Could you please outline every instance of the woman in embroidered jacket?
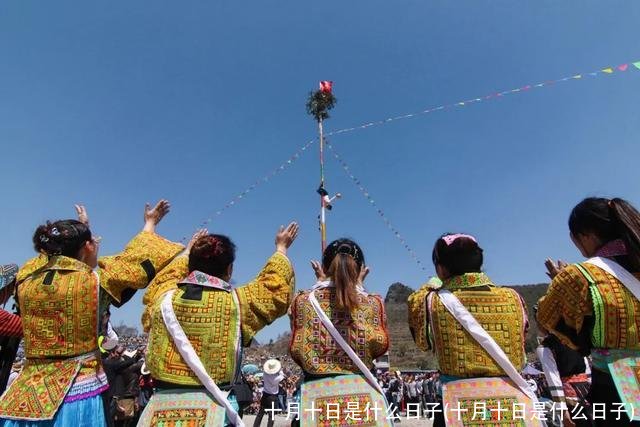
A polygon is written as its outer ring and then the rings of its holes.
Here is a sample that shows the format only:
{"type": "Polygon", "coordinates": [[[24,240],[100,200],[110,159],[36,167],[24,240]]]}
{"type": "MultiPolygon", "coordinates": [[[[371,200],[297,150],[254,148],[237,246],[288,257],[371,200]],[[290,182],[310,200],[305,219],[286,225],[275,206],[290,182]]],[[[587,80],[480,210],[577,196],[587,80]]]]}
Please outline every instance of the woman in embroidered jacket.
{"type": "Polygon", "coordinates": [[[24,333],[24,347],[27,360],[25,367],[0,400],[0,426],[105,426],[104,405],[100,395],[108,386],[97,349],[98,319],[111,303],[119,304],[136,289],[144,288],[158,271],[183,249],[181,245],[167,241],[155,233],[155,227],[169,209],[169,203],[162,200],[152,210],[147,204],[144,215],[145,223],[142,232],[135,237],[120,255],[98,258],[99,239],[90,232],[85,207],[76,206],[80,220],[67,220],[50,222],[37,228],[33,238],[35,248],[40,254],[37,258],[28,262],[19,272],[17,293],[24,333]]]}
{"type": "Polygon", "coordinates": [[[328,318],[349,346],[370,371],[373,367],[373,360],[387,353],[389,341],[384,304],[381,296],[365,293],[363,282],[369,270],[366,266],[363,251],[356,243],[348,239],[339,239],[326,246],[321,264],[313,260],[312,266],[319,281],[310,290],[302,291],[293,299],[290,315],[292,333],[290,343],[290,354],[304,372],[304,380],[301,387],[301,399],[298,413],[302,426],[314,424],[313,418],[331,419],[328,412],[311,415],[308,410],[312,407],[321,408],[338,404],[339,420],[350,419],[354,426],[362,423],[369,424],[373,420],[377,426],[388,425],[384,397],[363,376],[363,372],[320,321],[311,301],[312,294],[328,318]],[[372,409],[375,402],[379,410],[366,410],[367,402],[372,409]],[[356,396],[367,394],[371,396],[364,401],[356,396]],[[341,393],[346,393],[341,399],[335,399],[341,393]],[[348,418],[350,408],[352,412],[348,418]]]}
{"type": "MultiPolygon", "coordinates": [[[[450,291],[485,329],[502,349],[516,369],[522,369],[525,363],[524,341],[528,325],[526,309],[520,296],[513,289],[496,286],[487,275],[481,272],[483,261],[483,252],[474,237],[462,234],[446,234],[436,241],[432,255],[434,265],[442,286],[435,290],[433,283],[428,283],[408,297],[408,321],[414,340],[421,350],[435,350],[441,373],[440,378],[443,385],[450,381],[467,378],[490,377],[505,377],[506,373],[447,310],[440,299],[437,290],[442,289],[450,291]]],[[[434,426],[445,426],[443,412],[435,412],[434,426]]],[[[443,410],[441,405],[436,411],[443,410]]]]}
{"type": "Polygon", "coordinates": [[[228,418],[226,422],[240,423],[235,413],[239,409],[233,396],[226,397],[210,391],[211,388],[229,391],[239,371],[243,347],[248,346],[257,332],[286,313],[294,288],[294,270],[286,254],[298,233],[298,225],[292,222],[287,228],[281,227],[275,238],[276,250],[254,280],[243,286],[234,288],[228,283],[232,275],[235,256],[235,246],[227,236],[197,232],[188,247],[188,252],[178,257],[152,282],[142,301],[146,304],[142,325],[149,334],[147,366],[159,390],[151,399],[140,419],[138,426],[155,425],[159,423],[193,422],[197,425],[221,425],[225,423],[225,411],[228,418]],[[176,345],[176,336],[182,333],[191,349],[186,352],[184,343],[176,345]],[[193,366],[201,363],[205,376],[195,373],[193,366]]]}
{"type": "Polygon", "coordinates": [[[640,393],[638,374],[633,375],[631,364],[626,368],[628,374],[611,375],[609,363],[628,358],[640,358],[640,302],[608,266],[615,262],[621,270],[632,273],[636,278],[640,278],[640,213],[624,199],[587,198],[574,207],[569,218],[570,238],[584,256],[590,258],[587,262],[569,265],[547,259],[546,266],[553,280],[545,296],[539,301],[537,319],[541,327],[560,339],[562,343],[586,355],[591,354],[593,363],[592,384],[587,400],[593,404],[605,404],[608,412],[605,419],[595,419],[596,424],[604,426],[629,425],[629,420],[625,418],[624,409],[630,410],[629,404],[634,404],[635,413],[639,414],[640,406],[637,397],[640,393]],[[622,384],[635,379],[636,384],[634,401],[619,395],[616,382],[633,389],[633,384],[622,384]],[[625,409],[620,405],[627,402],[625,409]]]}

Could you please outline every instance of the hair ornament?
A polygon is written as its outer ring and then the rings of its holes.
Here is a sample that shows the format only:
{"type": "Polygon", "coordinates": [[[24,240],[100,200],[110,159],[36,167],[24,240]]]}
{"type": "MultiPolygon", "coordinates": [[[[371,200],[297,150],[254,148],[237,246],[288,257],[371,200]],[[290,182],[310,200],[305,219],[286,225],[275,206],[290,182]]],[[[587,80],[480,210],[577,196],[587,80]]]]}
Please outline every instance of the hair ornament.
{"type": "Polygon", "coordinates": [[[337,248],[337,253],[349,255],[357,261],[358,257],[358,251],[357,247],[350,245],[346,243],[341,243],[337,248]]]}
{"type": "Polygon", "coordinates": [[[328,250],[323,257],[323,260],[325,257],[331,260],[339,254],[344,254],[349,256],[354,259],[359,266],[364,263],[364,257],[361,251],[356,244],[341,239],[335,241],[327,248],[328,250]]]}
{"type": "Polygon", "coordinates": [[[51,235],[54,236],[60,236],[61,233],[60,232],[57,228],[58,227],[53,227],[50,232],[51,235]]]}
{"type": "Polygon", "coordinates": [[[41,234],[39,237],[40,242],[45,243],[49,241],[49,238],[45,235],[47,234],[41,234]]]}
{"type": "Polygon", "coordinates": [[[460,238],[467,238],[471,240],[477,244],[477,241],[473,236],[465,234],[461,234],[457,233],[459,234],[453,234],[447,235],[442,237],[442,240],[447,244],[445,245],[449,246],[455,241],[460,238]]]}

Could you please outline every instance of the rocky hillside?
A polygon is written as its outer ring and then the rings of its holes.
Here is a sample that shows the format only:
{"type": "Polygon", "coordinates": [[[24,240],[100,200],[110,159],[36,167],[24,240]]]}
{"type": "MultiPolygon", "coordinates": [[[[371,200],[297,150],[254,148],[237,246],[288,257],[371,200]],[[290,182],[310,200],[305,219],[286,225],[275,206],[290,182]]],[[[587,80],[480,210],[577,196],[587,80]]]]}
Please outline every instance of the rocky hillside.
{"type": "Polygon", "coordinates": [[[387,314],[388,325],[391,345],[390,346],[389,356],[390,366],[392,370],[401,369],[433,369],[437,368],[437,362],[434,355],[431,353],[421,351],[416,347],[409,329],[407,320],[408,316],[407,300],[409,295],[415,290],[401,283],[394,283],[390,287],[385,298],[385,307],[387,314]]]}

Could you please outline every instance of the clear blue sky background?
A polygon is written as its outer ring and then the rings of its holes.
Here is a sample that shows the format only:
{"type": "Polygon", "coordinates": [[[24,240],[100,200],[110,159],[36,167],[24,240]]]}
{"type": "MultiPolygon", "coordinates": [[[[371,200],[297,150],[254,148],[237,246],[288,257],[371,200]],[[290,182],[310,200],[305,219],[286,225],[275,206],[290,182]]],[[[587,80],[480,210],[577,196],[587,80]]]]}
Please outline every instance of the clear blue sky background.
{"type": "MultiPolygon", "coordinates": [[[[637,25],[640,18],[640,3],[632,1],[345,1],[233,2],[227,1],[43,2],[23,1],[0,4],[0,127],[2,195],[0,262],[23,262],[33,254],[30,241],[34,227],[45,220],[72,217],[74,202],[87,205],[95,233],[103,236],[102,254],[117,253],[142,225],[142,205],[165,196],[174,208],[158,230],[170,239],[180,239],[239,192],[279,164],[317,133],[303,106],[307,95],[322,79],[332,79],[339,102],[326,126],[331,130],[627,62],[640,60],[637,25]]],[[[332,142],[428,267],[433,241],[446,230],[475,233],[485,250],[486,272],[499,284],[519,284],[545,281],[543,261],[548,255],[574,261],[581,257],[568,238],[567,215],[574,204],[587,195],[623,196],[640,206],[638,182],[640,70],[584,79],[338,136],[332,142]]],[[[238,245],[235,281],[249,281],[271,253],[276,227],[294,218],[302,225],[301,234],[291,251],[300,289],[313,283],[308,261],[318,257],[317,206],[318,168],[316,146],[293,166],[216,219],[209,229],[230,235],[238,245]]],[[[328,190],[345,194],[329,217],[329,238],[347,235],[361,242],[372,270],[367,287],[384,295],[389,284],[398,280],[414,287],[428,279],[333,160],[327,160],[328,190]]],[[[117,322],[139,325],[140,295],[113,316],[117,322]]],[[[258,336],[265,341],[289,327],[282,319],[258,336]]]]}

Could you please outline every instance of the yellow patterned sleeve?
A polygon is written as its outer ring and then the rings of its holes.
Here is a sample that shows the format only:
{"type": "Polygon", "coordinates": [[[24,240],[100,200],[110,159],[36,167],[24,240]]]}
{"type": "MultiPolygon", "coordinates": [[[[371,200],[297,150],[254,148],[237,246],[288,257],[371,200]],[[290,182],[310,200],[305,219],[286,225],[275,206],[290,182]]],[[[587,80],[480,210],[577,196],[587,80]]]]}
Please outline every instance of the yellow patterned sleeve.
{"type": "Polygon", "coordinates": [[[183,245],[165,239],[157,234],[143,231],[133,238],[128,244],[122,253],[112,256],[101,257],[98,262],[101,287],[117,302],[121,301],[122,292],[127,289],[143,289],[152,281],[158,271],[162,270],[175,256],[183,250],[183,245]]]}
{"type": "Polygon", "coordinates": [[[288,258],[277,251],[267,262],[256,278],[251,282],[237,289],[240,305],[242,324],[243,345],[247,346],[257,332],[278,318],[286,314],[295,288],[295,280],[293,268],[288,258]]]}
{"type": "Polygon", "coordinates": [[[546,293],[538,302],[537,320],[542,327],[560,339],[562,343],[575,350],[579,349],[578,345],[574,340],[582,329],[585,317],[591,315],[593,311],[589,289],[589,284],[585,277],[575,265],[569,265],[554,278],[546,293]]]}
{"type": "Polygon", "coordinates": [[[25,280],[29,276],[41,268],[45,266],[48,262],[48,257],[43,254],[39,254],[39,255],[29,260],[20,268],[16,277],[16,282],[19,283],[25,280]]]}
{"type": "Polygon", "coordinates": [[[427,308],[427,295],[433,290],[433,286],[430,284],[425,284],[418,290],[409,296],[407,301],[408,307],[408,321],[410,330],[417,347],[424,351],[432,350],[428,338],[429,330],[429,320],[427,308]]]}
{"type": "Polygon", "coordinates": [[[159,272],[149,285],[143,297],[143,306],[142,323],[144,332],[149,332],[151,325],[151,315],[154,308],[161,300],[162,296],[168,292],[177,288],[177,284],[188,275],[188,254],[183,254],[178,256],[167,266],[159,272]]]}

